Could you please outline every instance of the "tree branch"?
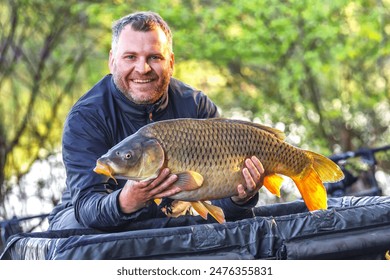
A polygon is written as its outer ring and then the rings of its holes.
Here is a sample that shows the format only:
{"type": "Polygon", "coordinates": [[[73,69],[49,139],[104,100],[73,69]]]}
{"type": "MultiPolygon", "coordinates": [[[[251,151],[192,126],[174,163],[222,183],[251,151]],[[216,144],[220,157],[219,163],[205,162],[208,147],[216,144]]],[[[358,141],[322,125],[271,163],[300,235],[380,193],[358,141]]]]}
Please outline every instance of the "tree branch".
{"type": "Polygon", "coordinates": [[[40,58],[38,65],[33,76],[33,85],[31,89],[31,93],[26,112],[19,127],[16,132],[13,138],[9,143],[6,148],[6,153],[8,153],[19,143],[21,135],[23,134],[33,111],[34,105],[37,97],[40,91],[41,81],[42,77],[42,73],[44,70],[46,62],[49,58],[52,51],[56,43],[56,41],[60,36],[65,28],[65,24],[62,24],[58,30],[52,30],[46,37],[41,51],[40,58]]]}

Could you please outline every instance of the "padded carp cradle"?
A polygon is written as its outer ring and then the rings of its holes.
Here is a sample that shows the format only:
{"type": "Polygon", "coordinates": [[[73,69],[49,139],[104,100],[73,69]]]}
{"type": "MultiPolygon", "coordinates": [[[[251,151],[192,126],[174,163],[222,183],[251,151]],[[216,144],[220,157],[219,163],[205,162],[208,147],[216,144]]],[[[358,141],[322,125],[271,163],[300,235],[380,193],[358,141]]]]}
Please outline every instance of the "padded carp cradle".
{"type": "Polygon", "coordinates": [[[328,199],[329,210],[308,212],[304,202],[298,201],[257,207],[253,209],[253,217],[247,217],[241,220],[220,224],[204,220],[200,217],[182,216],[178,218],[160,218],[132,224],[126,231],[110,233],[92,230],[70,230],[15,234],[10,237],[0,259],[4,260],[43,259],[86,259],[90,260],[95,259],[350,259],[384,259],[386,251],[390,250],[390,197],[382,196],[370,196],[362,197],[344,196],[346,197],[328,199]]]}

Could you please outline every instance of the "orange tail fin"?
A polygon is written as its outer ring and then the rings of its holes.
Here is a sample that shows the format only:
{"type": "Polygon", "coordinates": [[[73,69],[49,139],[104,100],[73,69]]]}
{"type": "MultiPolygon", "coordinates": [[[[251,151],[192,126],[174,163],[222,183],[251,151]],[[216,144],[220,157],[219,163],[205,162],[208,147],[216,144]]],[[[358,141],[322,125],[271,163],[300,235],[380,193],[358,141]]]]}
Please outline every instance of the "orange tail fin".
{"type": "Polygon", "coordinates": [[[309,151],[305,151],[305,152],[313,161],[313,167],[315,171],[316,171],[322,182],[336,182],[341,180],[345,177],[343,172],[338,165],[328,158],[322,155],[309,151]]]}
{"type": "Polygon", "coordinates": [[[291,177],[295,183],[299,190],[309,210],[327,209],[327,194],[323,182],[336,182],[343,179],[344,175],[342,171],[338,165],[328,158],[322,155],[309,151],[304,151],[312,160],[312,166],[307,168],[303,173],[296,176],[291,177]]]}
{"type": "Polygon", "coordinates": [[[299,176],[295,176],[291,177],[294,182],[299,190],[305,203],[307,207],[310,211],[322,209],[327,209],[327,195],[326,190],[319,176],[313,168],[311,168],[306,176],[302,178],[299,176]]]}

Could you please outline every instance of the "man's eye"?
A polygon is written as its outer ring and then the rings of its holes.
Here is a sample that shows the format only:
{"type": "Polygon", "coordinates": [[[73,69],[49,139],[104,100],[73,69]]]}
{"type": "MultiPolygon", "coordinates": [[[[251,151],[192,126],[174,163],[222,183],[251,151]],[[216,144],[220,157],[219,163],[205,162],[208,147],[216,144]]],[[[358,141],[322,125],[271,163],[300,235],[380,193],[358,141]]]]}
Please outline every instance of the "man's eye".
{"type": "Polygon", "coordinates": [[[133,55],[129,55],[127,56],[126,57],[126,58],[131,60],[135,59],[135,56],[133,55]]]}
{"type": "Polygon", "coordinates": [[[160,60],[163,59],[159,56],[151,56],[150,58],[153,60],[160,60]]]}

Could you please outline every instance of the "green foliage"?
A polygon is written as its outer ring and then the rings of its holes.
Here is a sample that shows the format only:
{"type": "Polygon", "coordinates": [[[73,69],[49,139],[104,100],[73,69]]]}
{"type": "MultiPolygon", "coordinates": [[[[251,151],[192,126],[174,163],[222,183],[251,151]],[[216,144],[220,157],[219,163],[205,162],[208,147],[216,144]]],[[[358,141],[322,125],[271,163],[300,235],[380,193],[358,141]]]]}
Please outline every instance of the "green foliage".
{"type": "Polygon", "coordinates": [[[289,124],[294,123],[306,127],[305,132],[301,137],[300,143],[328,154],[337,147],[344,150],[383,144],[382,133],[388,128],[388,123],[378,122],[383,117],[373,109],[382,102],[387,103],[389,68],[387,61],[389,45],[386,38],[389,32],[388,17],[388,3],[368,1],[308,1],[224,1],[224,5],[218,1],[207,2],[185,1],[189,11],[183,9],[167,14],[177,17],[170,21],[176,35],[175,54],[182,60],[198,59],[211,61],[214,68],[218,69],[227,82],[217,92],[208,92],[227,114],[230,108],[240,107],[244,111],[248,110],[263,121],[267,119],[273,123],[282,122],[286,124],[288,134],[289,124]]]}
{"type": "Polygon", "coordinates": [[[0,99],[2,100],[0,126],[0,205],[4,204],[4,199],[14,183],[19,181],[29,170],[31,166],[36,160],[45,158],[57,151],[60,144],[63,121],[70,107],[86,88],[82,89],[82,82],[87,79],[79,70],[85,62],[87,55],[95,54],[94,47],[99,32],[93,33],[93,26],[89,23],[87,15],[82,7],[87,3],[80,1],[69,1],[65,2],[37,0],[29,1],[1,0],[0,5],[0,64],[0,99]],[[81,88],[81,92],[74,91],[75,87],[81,88]],[[90,31],[85,33],[79,32],[80,29],[90,31]]]}

